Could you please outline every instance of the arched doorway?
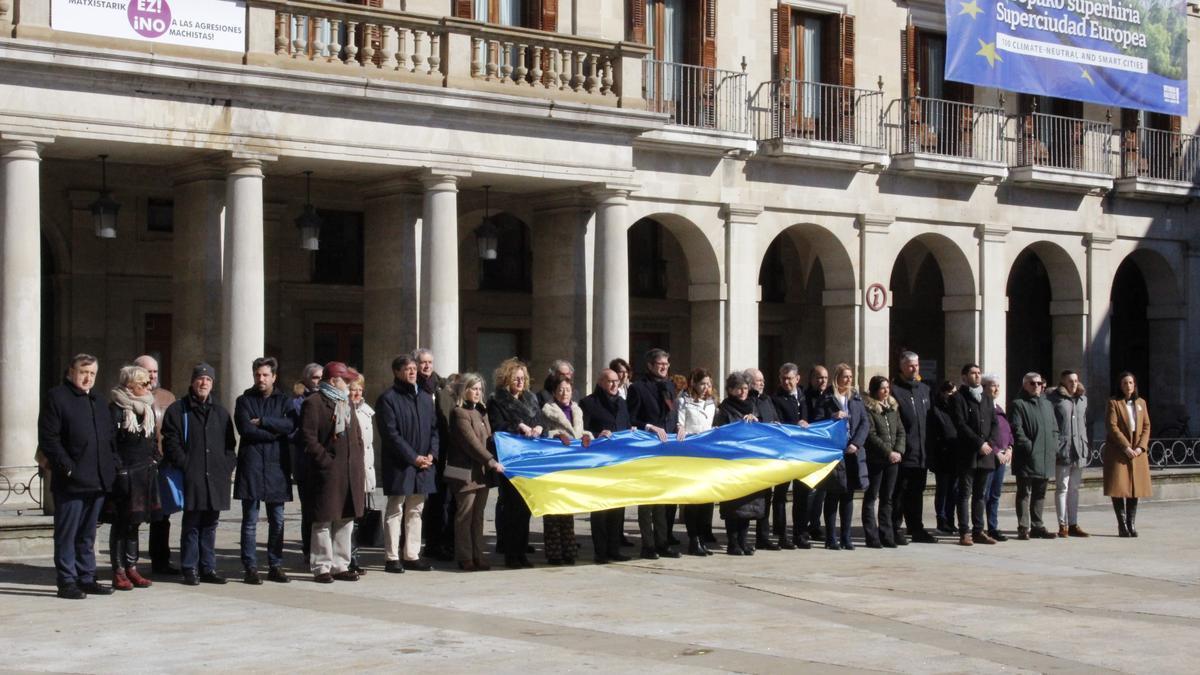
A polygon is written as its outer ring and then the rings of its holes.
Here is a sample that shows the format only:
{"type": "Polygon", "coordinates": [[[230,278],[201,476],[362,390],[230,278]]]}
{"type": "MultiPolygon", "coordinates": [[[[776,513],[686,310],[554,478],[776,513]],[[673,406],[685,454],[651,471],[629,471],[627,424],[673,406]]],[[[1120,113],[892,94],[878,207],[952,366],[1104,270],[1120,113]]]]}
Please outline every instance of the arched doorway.
{"type": "MultiPolygon", "coordinates": [[[[1176,278],[1168,262],[1160,254],[1147,250],[1139,250],[1127,256],[1118,267],[1114,276],[1111,294],[1111,337],[1109,355],[1109,373],[1112,380],[1123,371],[1132,372],[1138,380],[1140,393],[1148,400],[1155,436],[1177,435],[1178,422],[1187,409],[1183,398],[1182,351],[1185,317],[1176,278]]],[[[1100,383],[1092,383],[1096,401],[1109,392],[1114,382],[1100,383]]]]}
{"type": "Polygon", "coordinates": [[[903,247],[897,257],[889,283],[892,295],[892,304],[889,320],[890,365],[896,363],[901,352],[910,351],[920,354],[921,376],[928,381],[956,380],[962,364],[977,361],[977,320],[975,283],[972,271],[964,253],[949,239],[940,235],[926,234],[915,238],[903,247]]]}
{"type": "Polygon", "coordinates": [[[1084,322],[1082,281],[1075,263],[1061,247],[1048,242],[1039,242],[1028,247],[1018,255],[1011,269],[1006,287],[1008,306],[1006,325],[1006,356],[1007,372],[1005,392],[1010,400],[1020,392],[1023,375],[1028,372],[1038,372],[1049,382],[1056,382],[1058,372],[1064,368],[1084,372],[1083,349],[1084,322]]]}
{"type": "Polygon", "coordinates": [[[759,310],[759,363],[772,388],[779,368],[785,362],[795,362],[805,374],[813,364],[832,364],[842,361],[855,363],[854,273],[851,261],[845,249],[832,233],[816,225],[800,224],[787,227],[769,243],[760,265],[758,282],[761,290],[759,310]]]}
{"type": "Polygon", "coordinates": [[[686,373],[690,368],[703,367],[715,372],[721,368],[722,308],[718,288],[720,269],[717,257],[708,239],[695,224],[675,214],[656,214],[639,220],[628,231],[630,307],[630,359],[635,372],[640,372],[642,358],[647,350],[657,347],[671,352],[672,372],[686,373]]]}

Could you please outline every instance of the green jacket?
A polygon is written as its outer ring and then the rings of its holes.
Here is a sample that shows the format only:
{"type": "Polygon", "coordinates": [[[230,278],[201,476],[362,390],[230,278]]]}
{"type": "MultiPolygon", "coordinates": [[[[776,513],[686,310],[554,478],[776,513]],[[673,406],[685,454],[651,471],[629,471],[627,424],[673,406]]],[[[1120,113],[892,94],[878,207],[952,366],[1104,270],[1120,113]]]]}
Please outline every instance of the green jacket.
{"type": "Polygon", "coordinates": [[[1021,478],[1053,479],[1055,475],[1056,457],[1059,443],[1058,436],[1058,425],[1053,406],[1045,396],[1033,396],[1023,390],[1010,407],[1009,414],[1014,439],[1012,464],[1014,476],[1021,478]]]}
{"type": "Polygon", "coordinates": [[[890,396],[885,404],[872,397],[865,398],[865,406],[868,412],[869,430],[865,446],[868,465],[888,465],[888,456],[892,451],[903,455],[906,447],[904,427],[900,417],[898,402],[890,396]]]}

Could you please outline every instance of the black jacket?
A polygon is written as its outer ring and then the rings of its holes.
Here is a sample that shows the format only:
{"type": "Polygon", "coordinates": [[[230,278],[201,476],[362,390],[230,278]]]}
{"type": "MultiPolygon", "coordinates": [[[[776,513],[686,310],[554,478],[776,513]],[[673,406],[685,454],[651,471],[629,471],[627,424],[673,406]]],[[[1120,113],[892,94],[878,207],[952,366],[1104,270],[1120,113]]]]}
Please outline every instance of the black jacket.
{"type": "Polygon", "coordinates": [[[981,469],[990,470],[995,468],[995,452],[980,456],[979,451],[984,443],[994,445],[996,432],[995,403],[993,399],[986,395],[981,396],[981,401],[976,401],[964,384],[952,400],[953,418],[957,436],[957,448],[956,457],[960,469],[981,469]]]}
{"type": "Polygon", "coordinates": [[[660,380],[648,374],[644,374],[629,385],[627,400],[633,427],[644,430],[648,424],[652,424],[663,429],[669,434],[675,434],[677,421],[670,407],[676,398],[674,383],[669,378],[660,380]]]}
{"type": "Polygon", "coordinates": [[[811,423],[833,418],[840,409],[833,395],[832,388],[828,388],[819,392],[810,388],[804,388],[806,412],[805,420],[811,423]]]}
{"type": "Polygon", "coordinates": [[[626,400],[617,395],[611,396],[598,385],[594,392],[580,401],[580,406],[584,415],[584,428],[595,436],[606,430],[614,433],[630,429],[632,425],[626,400]]]}
{"type": "Polygon", "coordinates": [[[541,408],[535,395],[527,390],[522,393],[520,399],[516,398],[507,389],[500,389],[492,393],[487,404],[487,409],[489,421],[493,434],[500,432],[507,432],[513,434],[519,434],[519,424],[524,424],[530,427],[543,426],[541,408]]]}
{"type": "Polygon", "coordinates": [[[776,409],[775,405],[770,397],[762,393],[757,392],[751,389],[749,393],[749,398],[753,403],[756,416],[760,422],[769,423],[781,422],[779,413],[776,409]]]}
{"type": "Polygon", "coordinates": [[[410,384],[398,380],[376,400],[376,426],[382,440],[381,466],[381,486],[387,496],[436,493],[436,471],[434,466],[419,470],[415,465],[418,455],[430,455],[436,461],[439,454],[439,441],[437,412],[434,397],[410,384]]]}
{"type": "Polygon", "coordinates": [[[223,511],[230,508],[231,482],[237,459],[234,425],[227,411],[210,397],[203,405],[190,393],[177,401],[165,411],[162,432],[165,461],[181,469],[184,474],[184,509],[188,511],[211,510],[223,511]]]}
{"type": "Polygon", "coordinates": [[[771,399],[776,409],[778,420],[785,424],[798,424],[802,420],[807,419],[807,410],[806,401],[802,391],[798,390],[797,395],[788,393],[780,388],[771,399]]]}
{"type": "MultiPolygon", "coordinates": [[[[847,445],[854,445],[858,450],[853,454],[844,453],[842,461],[823,483],[826,489],[836,494],[847,490],[866,489],[868,482],[867,454],[866,441],[871,427],[864,401],[856,390],[848,396],[845,412],[849,415],[846,419],[847,427],[847,445]]],[[[831,396],[839,412],[842,409],[836,398],[831,396]]]]}
{"type": "Polygon", "coordinates": [[[252,386],[235,400],[234,422],[240,436],[235,483],[235,498],[243,500],[251,500],[274,503],[292,500],[290,437],[296,429],[297,421],[291,399],[276,388],[268,398],[263,396],[252,386]],[[260,419],[259,425],[253,425],[251,419],[260,419]]]}
{"type": "Polygon", "coordinates": [[[66,380],[61,384],[50,389],[44,398],[38,420],[38,447],[47,459],[52,470],[51,489],[55,492],[75,493],[106,492],[111,491],[120,462],[115,451],[113,431],[115,427],[107,405],[98,399],[94,389],[86,394],[66,380]]]}
{"type": "Polygon", "coordinates": [[[927,455],[926,459],[927,467],[935,473],[955,473],[959,470],[957,433],[953,417],[954,395],[944,402],[936,398],[931,409],[927,431],[927,455]]]}
{"type": "Polygon", "coordinates": [[[927,466],[927,427],[932,407],[930,387],[921,381],[906,381],[898,376],[892,383],[892,395],[898,403],[900,416],[904,427],[906,448],[901,466],[905,468],[923,468],[927,466]]]}

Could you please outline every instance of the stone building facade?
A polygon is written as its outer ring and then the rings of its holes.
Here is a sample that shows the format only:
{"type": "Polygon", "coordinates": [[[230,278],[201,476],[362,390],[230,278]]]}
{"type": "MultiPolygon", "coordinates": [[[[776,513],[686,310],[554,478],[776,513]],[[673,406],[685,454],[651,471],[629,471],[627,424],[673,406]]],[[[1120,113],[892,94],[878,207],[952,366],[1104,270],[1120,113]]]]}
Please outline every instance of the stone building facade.
{"type": "MultiPolygon", "coordinates": [[[[419,344],[434,349],[441,373],[489,368],[511,353],[530,359],[536,381],[554,357],[574,361],[585,389],[608,359],[664,345],[680,367],[773,369],[784,361],[855,364],[859,380],[892,371],[900,349],[922,353],[926,378],[953,377],[968,360],[1006,377],[1008,394],[1027,370],[1076,369],[1100,393],[1120,369],[1138,372],[1158,422],[1200,412],[1200,140],[1200,77],[1189,82],[1190,115],[1178,120],[943,81],[945,14],[941,0],[372,0],[360,3],[206,0],[239,7],[245,49],[219,50],[64,30],[71,0],[0,0],[0,467],[32,465],[38,399],[76,351],[98,354],[106,387],[120,364],[145,351],[161,355],[165,383],[179,393],[192,363],[205,358],[219,368],[218,391],[228,402],[251,383],[250,361],[264,352],[279,357],[289,384],[307,361],[339,358],[363,366],[372,392],[386,386],[390,358],[419,344]],[[106,155],[106,187],[118,205],[114,238],[98,237],[93,209],[101,189],[101,155],[106,155]],[[305,250],[295,220],[312,204],[321,222],[318,251],[305,250]],[[479,228],[486,218],[496,229],[495,256],[481,256],[479,228]]],[[[1200,63],[1200,4],[1188,2],[1189,63],[1200,63]]]]}

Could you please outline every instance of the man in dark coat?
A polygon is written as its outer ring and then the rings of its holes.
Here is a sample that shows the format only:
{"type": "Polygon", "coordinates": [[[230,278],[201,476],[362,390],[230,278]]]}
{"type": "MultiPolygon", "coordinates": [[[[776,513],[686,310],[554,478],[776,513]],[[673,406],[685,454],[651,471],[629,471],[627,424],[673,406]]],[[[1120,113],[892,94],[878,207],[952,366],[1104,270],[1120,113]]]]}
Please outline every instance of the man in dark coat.
{"type": "Polygon", "coordinates": [[[296,428],[292,404],[288,396],[275,388],[278,364],[273,356],[255,359],[252,366],[255,384],[236,399],[234,417],[240,440],[237,471],[235,479],[235,497],[242,501],[241,552],[245,583],[256,585],[263,583],[257,571],[256,537],[260,502],[266,503],[269,528],[267,551],[270,581],[288,583],[288,578],[282,567],[282,554],[284,523],[284,502],[291,501],[290,458],[289,438],[296,428]]]}
{"type": "MultiPolygon", "coordinates": [[[[765,392],[765,378],[762,372],[756,368],[751,368],[744,371],[745,376],[750,385],[748,398],[752,405],[756,418],[762,423],[776,423],[780,421],[778,413],[772,400],[765,392]]],[[[770,550],[778,550],[782,547],[770,539],[770,516],[772,512],[774,491],[782,487],[785,500],[786,496],[787,484],[785,483],[770,490],[764,491],[764,509],[762,518],[755,519],[755,549],[770,550]]]]}
{"type": "MultiPolygon", "coordinates": [[[[771,508],[774,532],[779,538],[779,546],[784,549],[811,548],[806,529],[799,525],[807,518],[799,514],[807,512],[811,489],[799,480],[792,482],[793,490],[793,540],[787,537],[787,484],[775,487],[772,492],[772,503],[771,508]]],[[[798,366],[793,363],[786,363],[779,369],[779,386],[771,400],[776,409],[778,419],[782,424],[806,425],[807,410],[805,397],[799,385],[800,380],[798,366]]]]}
{"type": "Polygon", "coordinates": [[[216,571],[215,538],[220,512],[230,509],[231,481],[236,462],[236,440],[234,426],[229,414],[212,396],[215,371],[207,362],[194,366],[188,395],[168,407],[163,422],[163,448],[166,461],[183,471],[184,510],[181,529],[181,563],[185,585],[196,585],[200,582],[222,584],[227,580],[216,571]]]}
{"type": "MultiPolygon", "coordinates": [[[[664,442],[676,433],[676,416],[673,409],[676,396],[674,384],[669,376],[670,356],[665,350],[655,348],[647,352],[645,360],[646,372],[629,385],[627,401],[633,427],[656,434],[664,442]]],[[[678,542],[672,535],[675,508],[662,505],[638,506],[638,518],[642,541],[642,558],[655,559],[661,556],[677,558],[681,555],[671,545],[678,542]]]]}
{"type": "MultiPolygon", "coordinates": [[[[444,477],[446,453],[439,453],[435,463],[435,490],[428,496],[422,512],[421,524],[426,553],[440,560],[449,561],[454,559],[454,530],[455,496],[453,490],[447,489],[444,477]]],[[[445,446],[449,437],[449,414],[454,405],[452,391],[448,388],[449,380],[440,376],[434,369],[434,353],[426,348],[415,349],[411,357],[418,363],[417,390],[431,397],[434,403],[437,425],[436,433],[439,441],[439,448],[445,446]]]]}
{"type": "Polygon", "coordinates": [[[308,488],[313,521],[311,540],[311,567],[316,583],[331,583],[335,580],[358,581],[359,575],[350,569],[353,521],[362,516],[365,506],[365,473],[364,450],[358,419],[349,402],[349,382],[357,380],[358,374],[340,362],[329,362],[323,368],[323,377],[317,394],[307,397],[302,405],[300,423],[306,457],[309,463],[308,488]]]}
{"type": "Polygon", "coordinates": [[[58,598],[83,600],[88,594],[109,595],[113,589],[97,583],[94,544],[98,518],[103,506],[105,493],[112,490],[119,465],[114,443],[114,425],[107,405],[92,392],[98,370],[97,357],[81,353],[73,358],[64,382],[51,388],[44,398],[38,420],[38,447],[51,467],[51,489],[54,499],[54,557],[58,598]]]}
{"type": "MultiPolygon", "coordinates": [[[[584,428],[596,438],[605,438],[614,433],[630,429],[632,425],[626,401],[620,395],[620,377],[611,369],[605,369],[599,374],[595,391],[580,401],[580,407],[584,415],[584,428]]],[[[604,564],[610,561],[626,561],[631,558],[620,553],[624,522],[624,507],[591,512],[590,519],[596,564],[604,564]]]]}
{"type": "Polygon", "coordinates": [[[975,364],[968,364],[962,368],[963,383],[956,396],[951,397],[952,415],[956,434],[958,469],[958,514],[960,545],[991,544],[997,543],[986,531],[985,492],[992,473],[995,469],[995,454],[992,446],[996,439],[995,402],[983,390],[981,368],[975,364]],[[968,502],[970,506],[971,532],[966,531],[968,502]]]}
{"type": "Polygon", "coordinates": [[[436,492],[435,465],[439,451],[436,412],[433,398],[417,389],[418,365],[409,355],[402,355],[393,360],[394,384],[379,397],[376,404],[376,425],[382,441],[382,487],[388,498],[385,513],[385,571],[398,573],[406,569],[424,571],[431,569],[430,563],[420,559],[421,543],[421,518],[426,495],[436,492]],[[404,532],[403,561],[399,549],[402,519],[404,532]]]}
{"type": "Polygon", "coordinates": [[[1008,409],[1013,435],[1013,472],[1017,483],[1016,508],[1018,520],[1018,540],[1034,538],[1055,539],[1058,533],[1047,530],[1041,517],[1048,481],[1054,477],[1059,441],[1059,427],[1053,406],[1044,395],[1046,381],[1039,373],[1031,372],[1024,376],[1020,393],[1008,409]]]}
{"type": "Polygon", "coordinates": [[[893,500],[896,507],[893,513],[893,522],[896,533],[896,543],[902,545],[907,544],[908,540],[900,530],[902,518],[907,524],[908,534],[915,543],[937,543],[937,539],[924,528],[922,514],[927,476],[926,455],[927,427],[932,408],[930,387],[919,379],[919,356],[912,352],[905,352],[901,355],[899,364],[900,374],[892,383],[892,394],[898,403],[901,420],[905,428],[906,450],[900,465],[893,500]]]}
{"type": "MultiPolygon", "coordinates": [[[[308,502],[310,492],[307,488],[307,475],[308,461],[305,453],[303,437],[298,425],[291,438],[291,478],[297,489],[301,510],[301,526],[302,554],[306,563],[309,562],[312,525],[311,508],[308,502]]],[[[316,363],[308,363],[303,370],[301,383],[304,387],[304,392],[291,400],[294,418],[299,421],[302,404],[305,399],[317,392],[323,376],[323,367],[316,363]]]]}
{"type": "MultiPolygon", "coordinates": [[[[802,487],[796,494],[796,502],[793,507],[794,521],[793,529],[797,532],[798,544],[802,548],[807,548],[808,538],[819,540],[824,536],[820,524],[827,489],[820,483],[814,488],[808,488],[801,482],[802,487]],[[798,512],[798,507],[803,507],[804,511],[798,512]]],[[[833,397],[828,370],[822,365],[817,364],[810,369],[807,386],[803,393],[805,401],[805,422],[810,424],[833,418],[840,409],[833,397]]]]}

